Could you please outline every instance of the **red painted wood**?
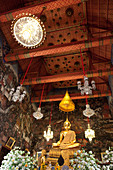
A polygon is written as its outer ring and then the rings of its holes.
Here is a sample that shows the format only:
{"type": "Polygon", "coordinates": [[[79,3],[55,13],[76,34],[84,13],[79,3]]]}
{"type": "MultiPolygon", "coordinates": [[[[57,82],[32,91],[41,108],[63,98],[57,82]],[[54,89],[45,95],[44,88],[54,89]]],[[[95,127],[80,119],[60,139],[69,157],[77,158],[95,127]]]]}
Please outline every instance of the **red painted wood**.
{"type": "MultiPolygon", "coordinates": [[[[52,95],[46,98],[45,95],[42,100],[42,102],[46,102],[57,101],[61,101],[63,99],[64,95],[52,95]]],[[[96,91],[93,95],[89,96],[86,97],[88,98],[103,97],[107,96],[111,96],[111,92],[109,91],[105,92],[99,92],[98,94],[96,91]]],[[[74,93],[76,94],[71,94],[70,96],[72,100],[83,99],[87,98],[85,97],[87,96],[81,96],[79,92],[78,94],[74,93]]],[[[33,103],[36,102],[40,102],[40,98],[38,97],[33,97],[35,98],[31,98],[31,102],[33,103]]]]}
{"type": "Polygon", "coordinates": [[[93,41],[81,41],[76,43],[72,43],[63,45],[59,45],[51,48],[45,48],[41,50],[36,49],[34,50],[30,50],[29,53],[24,53],[24,51],[20,53],[20,51],[16,52],[18,53],[7,54],[4,59],[6,60],[4,61],[13,61],[22,59],[29,58],[33,56],[36,57],[40,56],[49,55],[61,54],[65,52],[70,52],[78,50],[81,48],[81,50],[84,50],[85,48],[89,48],[101,46],[111,44],[113,44],[113,36],[107,36],[109,37],[105,37],[98,39],[100,38],[95,38],[91,40],[93,41]]]}
{"type": "MultiPolygon", "coordinates": [[[[74,72],[76,73],[71,73],[61,74],[50,76],[46,76],[38,78],[34,78],[26,79],[24,80],[23,85],[31,85],[36,84],[51,83],[61,81],[72,80],[79,79],[83,79],[83,75],[84,76],[82,72],[74,72]]],[[[95,77],[104,76],[113,75],[113,68],[112,68],[108,70],[95,70],[97,71],[93,70],[88,72],[87,71],[85,75],[88,77],[95,77]]]]}

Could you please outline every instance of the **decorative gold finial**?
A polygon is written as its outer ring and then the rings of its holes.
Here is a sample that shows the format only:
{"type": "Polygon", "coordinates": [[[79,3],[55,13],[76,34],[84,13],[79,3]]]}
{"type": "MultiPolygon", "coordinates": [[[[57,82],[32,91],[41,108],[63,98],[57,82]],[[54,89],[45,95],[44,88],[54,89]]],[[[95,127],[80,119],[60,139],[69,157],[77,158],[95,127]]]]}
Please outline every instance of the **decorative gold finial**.
{"type": "Polygon", "coordinates": [[[68,91],[66,91],[66,93],[64,97],[60,103],[59,105],[59,109],[62,111],[66,112],[70,112],[74,110],[75,109],[75,105],[71,99],[68,93],[68,91]]]}

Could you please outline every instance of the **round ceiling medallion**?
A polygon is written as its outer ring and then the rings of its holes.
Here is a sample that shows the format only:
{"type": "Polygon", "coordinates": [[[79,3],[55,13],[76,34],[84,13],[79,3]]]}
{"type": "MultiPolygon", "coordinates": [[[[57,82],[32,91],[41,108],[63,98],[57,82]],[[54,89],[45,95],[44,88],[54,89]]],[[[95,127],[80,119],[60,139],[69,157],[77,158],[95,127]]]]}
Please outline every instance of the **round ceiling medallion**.
{"type": "Polygon", "coordinates": [[[24,12],[21,16],[21,14],[17,16],[16,17],[12,22],[11,29],[14,36],[14,37],[18,42],[19,43],[25,47],[32,48],[38,47],[39,46],[44,42],[46,35],[46,31],[44,26],[40,19],[39,19],[33,15],[33,16],[30,14],[24,14],[24,12]]]}

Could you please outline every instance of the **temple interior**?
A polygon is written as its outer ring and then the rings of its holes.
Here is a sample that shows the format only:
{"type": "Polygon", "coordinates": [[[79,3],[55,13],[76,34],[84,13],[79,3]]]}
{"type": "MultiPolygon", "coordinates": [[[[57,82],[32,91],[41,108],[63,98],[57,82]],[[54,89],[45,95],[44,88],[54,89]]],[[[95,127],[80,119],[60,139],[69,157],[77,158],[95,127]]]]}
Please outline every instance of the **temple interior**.
{"type": "Polygon", "coordinates": [[[70,160],[78,150],[84,149],[87,152],[92,151],[97,159],[102,161],[102,156],[108,148],[113,149],[113,100],[112,96],[113,92],[113,0],[16,0],[1,0],[0,3],[0,163],[2,163],[4,156],[8,154],[16,145],[23,150],[28,150],[38,161],[37,169],[46,169],[50,164],[57,169],[60,167],[60,158],[62,161],[61,167],[65,166],[70,167],[70,160]],[[56,166],[58,162],[59,167],[56,166]]]}

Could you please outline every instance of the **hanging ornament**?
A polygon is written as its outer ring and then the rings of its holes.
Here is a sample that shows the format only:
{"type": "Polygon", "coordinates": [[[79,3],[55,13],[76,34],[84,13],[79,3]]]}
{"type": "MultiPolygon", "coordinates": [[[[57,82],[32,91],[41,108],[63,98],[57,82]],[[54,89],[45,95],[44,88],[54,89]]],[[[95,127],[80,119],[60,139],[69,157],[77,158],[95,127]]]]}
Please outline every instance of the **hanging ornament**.
{"type": "Polygon", "coordinates": [[[51,125],[49,124],[47,131],[48,132],[44,131],[44,136],[46,139],[48,141],[53,138],[53,131],[51,131],[51,125]]]}
{"type": "Polygon", "coordinates": [[[33,113],[33,117],[37,119],[37,120],[42,118],[43,116],[43,114],[41,112],[41,103],[43,95],[45,83],[43,85],[41,96],[40,103],[38,108],[36,112],[33,113]]]}
{"type": "Polygon", "coordinates": [[[59,109],[62,111],[66,112],[70,112],[75,110],[75,105],[71,99],[67,90],[66,93],[64,97],[60,103],[59,105],[59,109]]]}
{"type": "Polygon", "coordinates": [[[93,81],[91,81],[92,86],[89,86],[89,84],[88,77],[84,76],[84,86],[81,85],[81,81],[79,81],[77,82],[78,86],[78,90],[81,90],[81,95],[86,95],[84,94],[88,95],[92,95],[92,90],[95,90],[96,88],[94,79],[93,81]]]}
{"type": "Polygon", "coordinates": [[[33,113],[33,117],[37,119],[37,120],[42,118],[43,116],[42,112],[41,114],[41,109],[42,108],[38,107],[37,111],[33,113]]]}
{"type": "Polygon", "coordinates": [[[89,118],[95,114],[95,111],[92,109],[91,109],[89,104],[86,104],[86,108],[83,112],[83,115],[89,118]]]}
{"type": "Polygon", "coordinates": [[[92,141],[92,139],[95,138],[95,131],[90,128],[90,124],[88,122],[88,128],[85,132],[85,138],[88,138],[91,143],[92,141]]]}
{"type": "Polygon", "coordinates": [[[51,110],[49,123],[47,131],[48,132],[44,131],[44,136],[46,139],[48,141],[53,138],[53,131],[51,131],[51,120],[52,114],[53,102],[51,105],[51,110]]]}

